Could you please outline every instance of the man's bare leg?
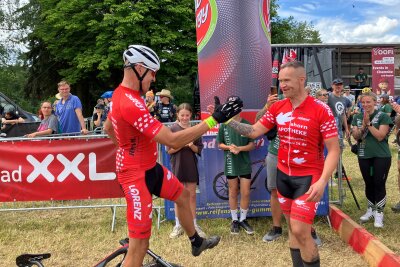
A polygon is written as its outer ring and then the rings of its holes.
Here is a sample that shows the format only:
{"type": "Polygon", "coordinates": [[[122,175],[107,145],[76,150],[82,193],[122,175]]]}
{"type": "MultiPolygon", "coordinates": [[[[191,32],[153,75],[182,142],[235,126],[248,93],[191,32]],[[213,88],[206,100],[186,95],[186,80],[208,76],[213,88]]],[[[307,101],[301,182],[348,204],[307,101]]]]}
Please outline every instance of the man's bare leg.
{"type": "Polygon", "coordinates": [[[271,192],[271,197],[270,201],[271,209],[272,216],[273,226],[277,227],[281,227],[282,213],[280,206],[280,204],[278,198],[277,191],[276,189],[272,189],[271,192]]]}
{"type": "Polygon", "coordinates": [[[177,208],[176,213],[177,211],[177,216],[182,227],[185,231],[188,236],[190,237],[194,235],[195,233],[195,229],[194,225],[193,218],[190,206],[190,200],[189,202],[190,196],[189,191],[185,188],[182,192],[180,196],[176,199],[175,203],[177,208]]]}
{"type": "Polygon", "coordinates": [[[290,237],[289,241],[290,247],[296,247],[300,249],[301,255],[303,262],[313,263],[314,262],[319,261],[319,256],[318,249],[310,233],[311,231],[311,225],[297,220],[291,219],[290,222],[290,237]]]}
{"type": "Polygon", "coordinates": [[[143,263],[143,260],[149,247],[149,239],[145,239],[129,238],[129,246],[127,254],[123,264],[123,267],[141,267],[143,263]]]}

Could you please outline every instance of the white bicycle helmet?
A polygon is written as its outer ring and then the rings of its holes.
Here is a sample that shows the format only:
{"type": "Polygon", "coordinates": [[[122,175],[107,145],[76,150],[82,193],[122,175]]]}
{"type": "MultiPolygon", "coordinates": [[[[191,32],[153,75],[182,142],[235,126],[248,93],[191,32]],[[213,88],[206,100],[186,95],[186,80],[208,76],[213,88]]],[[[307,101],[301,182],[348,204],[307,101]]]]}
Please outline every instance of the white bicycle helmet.
{"type": "Polygon", "coordinates": [[[123,58],[124,62],[128,61],[131,64],[135,64],[139,63],[143,65],[143,66],[156,72],[160,69],[160,62],[159,58],[155,52],[151,49],[145,46],[139,45],[130,45],[127,50],[125,50],[123,54],[123,58]]]}

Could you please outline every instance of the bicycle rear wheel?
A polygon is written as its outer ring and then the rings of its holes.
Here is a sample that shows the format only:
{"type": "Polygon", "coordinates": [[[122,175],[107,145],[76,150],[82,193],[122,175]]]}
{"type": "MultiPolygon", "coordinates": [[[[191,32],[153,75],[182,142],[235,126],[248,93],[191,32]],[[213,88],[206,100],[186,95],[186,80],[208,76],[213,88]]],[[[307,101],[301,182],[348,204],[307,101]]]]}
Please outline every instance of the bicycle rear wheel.
{"type": "MultiPolygon", "coordinates": [[[[161,263],[153,262],[145,264],[144,263],[143,267],[166,267],[166,265],[161,263]]],[[[168,262],[169,265],[173,267],[183,267],[183,266],[172,263],[170,263],[168,262]]]]}

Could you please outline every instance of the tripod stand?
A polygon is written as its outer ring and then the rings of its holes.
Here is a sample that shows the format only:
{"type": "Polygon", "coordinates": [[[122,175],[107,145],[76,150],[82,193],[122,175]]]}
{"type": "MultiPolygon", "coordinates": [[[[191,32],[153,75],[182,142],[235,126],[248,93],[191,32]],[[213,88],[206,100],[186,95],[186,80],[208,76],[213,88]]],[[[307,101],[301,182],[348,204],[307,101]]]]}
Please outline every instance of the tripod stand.
{"type": "Polygon", "coordinates": [[[342,176],[341,178],[339,174],[338,177],[338,179],[342,180],[342,178],[346,178],[345,179],[347,182],[347,184],[350,190],[356,205],[359,210],[361,209],[357,199],[355,195],[352,187],[349,180],[344,167],[341,161],[341,155],[340,157],[340,161],[342,169],[341,172],[342,176]]]}
{"type": "MultiPolygon", "coordinates": [[[[337,168],[338,178],[338,196],[339,200],[336,203],[340,205],[341,207],[343,204],[344,197],[343,190],[343,179],[344,177],[347,182],[347,186],[348,184],[351,193],[358,209],[360,210],[361,209],[357,199],[355,195],[352,187],[349,180],[344,167],[342,163],[342,153],[340,153],[339,160],[337,168]]],[[[350,145],[351,147],[351,143],[350,140],[348,140],[350,145]]],[[[334,201],[330,201],[333,203],[334,203],[334,201]]]]}

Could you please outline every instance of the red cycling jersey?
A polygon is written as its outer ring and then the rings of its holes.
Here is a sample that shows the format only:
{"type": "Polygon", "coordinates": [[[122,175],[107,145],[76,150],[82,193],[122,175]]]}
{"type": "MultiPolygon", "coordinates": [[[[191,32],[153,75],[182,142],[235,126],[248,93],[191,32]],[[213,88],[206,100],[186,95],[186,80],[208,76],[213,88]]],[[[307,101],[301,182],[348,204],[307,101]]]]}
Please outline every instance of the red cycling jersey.
{"type": "Polygon", "coordinates": [[[260,120],[261,124],[270,130],[277,124],[280,143],[278,154],[278,168],[283,172],[291,176],[318,175],[322,173],[324,163],[323,148],[323,140],[337,136],[338,134],[336,123],[331,110],[325,103],[310,96],[308,96],[298,107],[293,108],[290,100],[286,99],[276,102],[271,106],[260,120]]]}
{"type": "Polygon", "coordinates": [[[138,91],[132,90],[121,85],[113,93],[111,108],[108,117],[111,120],[119,147],[116,159],[116,172],[122,172],[129,169],[147,170],[155,166],[157,158],[157,144],[153,139],[161,129],[162,124],[151,116],[145,104],[138,91]]]}
{"type": "Polygon", "coordinates": [[[174,201],[179,197],[183,190],[183,186],[175,176],[167,169],[156,163],[157,157],[157,144],[153,139],[162,128],[162,124],[151,116],[145,104],[138,91],[132,90],[121,85],[113,92],[112,103],[108,117],[111,120],[117,141],[119,146],[116,157],[116,169],[119,182],[124,192],[127,205],[127,221],[130,238],[149,238],[151,234],[152,216],[152,195],[159,196],[174,201]]]}

